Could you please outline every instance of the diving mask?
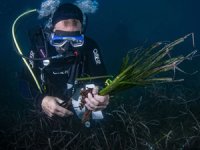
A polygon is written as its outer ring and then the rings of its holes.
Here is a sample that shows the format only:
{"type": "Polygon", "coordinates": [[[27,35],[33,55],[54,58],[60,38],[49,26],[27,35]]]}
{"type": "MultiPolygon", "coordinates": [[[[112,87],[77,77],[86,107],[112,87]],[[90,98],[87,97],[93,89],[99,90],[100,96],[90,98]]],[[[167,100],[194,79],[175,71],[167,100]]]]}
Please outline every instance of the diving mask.
{"type": "Polygon", "coordinates": [[[84,35],[80,33],[80,31],[69,32],[57,30],[55,32],[51,33],[50,42],[51,45],[57,47],[62,47],[66,44],[70,44],[73,47],[79,47],[83,46],[84,42],[84,35]]]}

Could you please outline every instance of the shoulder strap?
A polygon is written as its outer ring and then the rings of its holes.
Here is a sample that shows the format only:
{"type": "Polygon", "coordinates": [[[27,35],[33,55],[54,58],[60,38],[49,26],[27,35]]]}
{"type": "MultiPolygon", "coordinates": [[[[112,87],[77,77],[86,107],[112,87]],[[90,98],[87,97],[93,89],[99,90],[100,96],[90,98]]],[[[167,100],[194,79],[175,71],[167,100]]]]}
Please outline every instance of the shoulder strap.
{"type": "MultiPolygon", "coordinates": [[[[46,45],[45,36],[43,32],[43,30],[41,26],[36,26],[38,27],[32,28],[32,29],[28,31],[29,39],[31,43],[31,50],[33,51],[36,58],[45,58],[43,57],[47,56],[47,50],[46,45]]],[[[46,90],[46,87],[44,74],[42,68],[44,67],[42,62],[33,62],[37,65],[36,66],[35,72],[37,69],[37,75],[38,73],[37,78],[41,79],[40,80],[40,87],[41,87],[43,92],[47,91],[46,90]]]]}
{"type": "Polygon", "coordinates": [[[33,28],[28,32],[31,45],[32,50],[35,52],[38,58],[40,57],[44,57],[39,53],[41,53],[40,51],[42,50],[45,56],[46,55],[47,57],[47,51],[46,40],[44,32],[41,26],[36,26],[38,27],[33,28]]]}

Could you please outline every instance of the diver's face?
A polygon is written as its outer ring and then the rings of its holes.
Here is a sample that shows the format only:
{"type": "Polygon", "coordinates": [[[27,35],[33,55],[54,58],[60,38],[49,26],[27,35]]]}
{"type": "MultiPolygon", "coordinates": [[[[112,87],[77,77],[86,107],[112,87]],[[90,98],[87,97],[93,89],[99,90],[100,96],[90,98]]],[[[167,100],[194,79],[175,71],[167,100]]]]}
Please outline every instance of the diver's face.
{"type": "Polygon", "coordinates": [[[79,20],[75,19],[66,19],[68,20],[64,20],[57,22],[59,23],[56,23],[54,28],[53,31],[59,30],[64,31],[68,31],[68,32],[72,31],[70,32],[76,31],[80,31],[81,33],[82,26],[81,22],[79,20]]]}
{"type": "MultiPolygon", "coordinates": [[[[63,20],[58,22],[58,23],[55,24],[53,31],[54,32],[57,30],[70,32],[79,31],[81,32],[82,30],[82,25],[80,21],[76,19],[66,19],[68,20],[63,20]]],[[[63,52],[66,51],[66,46],[64,47],[62,47],[57,50],[60,51],[62,54],[62,50],[63,52]]]]}

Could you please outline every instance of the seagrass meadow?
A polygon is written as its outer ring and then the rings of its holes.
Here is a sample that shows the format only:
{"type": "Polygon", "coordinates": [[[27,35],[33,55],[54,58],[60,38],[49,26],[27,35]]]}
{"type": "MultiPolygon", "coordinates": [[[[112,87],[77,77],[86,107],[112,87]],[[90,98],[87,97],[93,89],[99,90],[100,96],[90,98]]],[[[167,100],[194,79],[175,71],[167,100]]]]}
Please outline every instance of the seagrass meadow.
{"type": "MultiPolygon", "coordinates": [[[[108,93],[111,94],[110,102],[107,108],[103,112],[105,118],[101,121],[91,121],[91,128],[86,128],[76,116],[65,118],[52,117],[52,119],[48,118],[41,112],[36,111],[32,101],[26,98],[20,94],[18,81],[19,81],[20,72],[24,64],[19,56],[15,53],[11,33],[11,27],[14,20],[19,14],[27,10],[40,7],[42,1],[20,0],[22,1],[0,0],[0,14],[1,26],[0,33],[1,37],[0,74],[0,81],[1,85],[0,96],[0,149],[33,150],[132,150],[196,150],[200,149],[200,61],[199,51],[200,44],[200,23],[199,16],[200,12],[199,8],[200,4],[199,0],[162,0],[148,1],[150,0],[99,1],[99,10],[94,14],[89,16],[88,24],[86,34],[96,40],[101,49],[105,64],[109,74],[113,76],[100,94],[104,95],[108,93]]],[[[27,31],[31,25],[34,25],[37,18],[31,17],[26,17],[17,27],[17,37],[21,42],[25,54],[27,54],[29,44],[26,42],[27,38],[27,31]]],[[[64,0],[61,2],[74,2],[71,0],[64,0]]]]}

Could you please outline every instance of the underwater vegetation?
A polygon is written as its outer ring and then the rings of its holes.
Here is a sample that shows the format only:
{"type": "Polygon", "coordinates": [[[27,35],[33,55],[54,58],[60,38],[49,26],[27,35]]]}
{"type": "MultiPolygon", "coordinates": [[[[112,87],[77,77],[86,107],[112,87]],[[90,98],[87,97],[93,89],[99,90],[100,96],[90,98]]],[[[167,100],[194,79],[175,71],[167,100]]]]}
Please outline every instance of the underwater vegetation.
{"type": "Polygon", "coordinates": [[[0,149],[53,150],[71,150],[69,149],[78,150],[140,150],[189,150],[193,148],[200,148],[199,139],[200,130],[199,103],[200,93],[193,87],[188,88],[181,82],[172,82],[174,81],[180,81],[173,78],[164,78],[156,74],[170,70],[174,70],[183,60],[190,59],[194,56],[195,51],[185,56],[173,57],[169,56],[169,52],[176,45],[184,41],[189,36],[186,36],[171,43],[168,43],[160,50],[154,48],[161,45],[158,43],[143,51],[140,49],[135,50],[135,59],[130,59],[130,57],[125,57],[120,74],[122,78],[117,77],[107,85],[112,87],[101,91],[113,91],[110,93],[118,92],[118,88],[127,89],[131,86],[142,86],[146,88],[136,88],[131,91],[115,94],[111,99],[110,104],[104,112],[105,119],[99,122],[97,121],[92,122],[91,128],[86,128],[77,117],[63,118],[54,117],[53,119],[47,117],[41,112],[36,111],[33,104],[24,101],[24,110],[17,113],[9,108],[0,110],[0,119],[8,123],[7,128],[0,131],[1,140],[0,141],[0,149]],[[126,79],[127,83],[135,83],[127,86],[118,86],[120,79],[126,79]],[[136,71],[132,69],[126,72],[127,68],[136,67],[136,71]],[[136,76],[138,80],[129,77],[136,76]],[[155,84],[164,82],[166,84],[155,84]]]}
{"type": "MultiPolygon", "coordinates": [[[[175,71],[177,69],[182,70],[177,67],[185,60],[189,60],[193,58],[197,52],[197,49],[191,52],[185,56],[181,55],[176,56],[172,56],[171,53],[175,48],[178,45],[184,42],[188,37],[192,37],[193,45],[194,47],[194,35],[195,34],[191,33],[172,42],[158,42],[149,47],[145,48],[137,48],[129,52],[123,60],[119,73],[113,80],[107,79],[106,82],[106,86],[98,93],[101,95],[108,95],[106,94],[112,95],[131,88],[140,86],[144,86],[161,83],[174,82],[183,81],[183,79],[175,80],[174,77],[165,77],[159,75],[162,73],[167,72],[171,70],[175,71]]],[[[81,91],[82,99],[82,106],[85,102],[83,97],[87,97],[89,91],[91,94],[92,88],[87,90],[81,91]]],[[[90,118],[91,111],[87,110],[83,116],[82,122],[86,122],[90,118]]]]}
{"type": "MultiPolygon", "coordinates": [[[[54,120],[44,117],[43,114],[32,111],[33,108],[18,114],[5,109],[3,114],[1,111],[1,121],[3,118],[5,113],[10,116],[10,120],[13,124],[8,129],[0,132],[1,136],[0,147],[6,149],[25,149],[29,150],[36,149],[52,149],[70,149],[77,150],[81,149],[86,150],[114,150],[118,149],[123,150],[141,150],[145,149],[150,150],[175,150],[179,149],[182,150],[184,146],[199,148],[200,146],[197,142],[199,141],[200,128],[199,115],[200,112],[198,107],[200,94],[191,89],[186,89],[183,85],[175,83],[173,84],[168,84],[150,87],[142,89],[142,95],[136,99],[131,96],[116,96],[111,99],[114,99],[105,114],[105,120],[101,123],[96,122],[94,127],[90,128],[86,128],[79,122],[81,121],[74,118],[66,118],[62,119],[58,118],[54,118],[54,120]]],[[[26,104],[30,109],[32,105],[26,104]]]]}

